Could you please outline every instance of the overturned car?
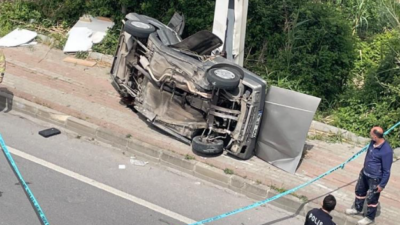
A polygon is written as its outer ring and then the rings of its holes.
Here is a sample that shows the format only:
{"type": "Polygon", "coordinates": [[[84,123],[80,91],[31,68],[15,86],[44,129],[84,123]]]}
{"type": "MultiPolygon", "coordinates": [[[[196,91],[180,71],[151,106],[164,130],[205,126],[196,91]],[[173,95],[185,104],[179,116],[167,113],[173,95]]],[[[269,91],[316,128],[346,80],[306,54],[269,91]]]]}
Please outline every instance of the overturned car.
{"type": "Polygon", "coordinates": [[[157,127],[187,143],[191,143],[195,152],[206,154],[218,154],[225,149],[232,154],[243,159],[247,159],[253,155],[264,103],[266,83],[256,75],[236,65],[219,55],[212,56],[212,51],[221,46],[222,42],[219,38],[209,31],[201,31],[183,40],[179,37],[183,29],[182,20],[178,20],[179,15],[175,15],[174,19],[182,22],[174,27],[173,20],[168,26],[152,18],[131,12],[126,17],[112,69],[113,85],[123,98],[132,98],[133,108],[143,115],[157,127]]]}
{"type": "Polygon", "coordinates": [[[204,154],[218,154],[224,150],[241,159],[247,159],[254,155],[260,123],[263,113],[266,95],[266,82],[255,74],[235,64],[214,50],[224,43],[215,35],[208,31],[201,31],[183,40],[180,36],[184,26],[184,20],[179,14],[175,14],[170,23],[166,25],[148,16],[130,13],[125,18],[118,45],[111,71],[113,85],[125,102],[130,105],[155,126],[161,129],[192,146],[193,151],[204,154]]]}

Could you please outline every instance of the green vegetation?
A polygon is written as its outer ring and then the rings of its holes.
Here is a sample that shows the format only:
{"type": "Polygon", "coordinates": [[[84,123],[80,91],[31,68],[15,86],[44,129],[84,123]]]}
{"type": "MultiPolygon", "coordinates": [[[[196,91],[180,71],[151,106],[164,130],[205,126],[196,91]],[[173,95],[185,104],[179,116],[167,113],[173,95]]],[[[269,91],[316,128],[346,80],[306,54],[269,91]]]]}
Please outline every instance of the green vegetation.
{"type": "Polygon", "coordinates": [[[196,158],[194,156],[187,154],[185,156],[186,161],[187,160],[195,160],[196,158]]]}
{"type": "Polygon", "coordinates": [[[229,175],[233,175],[234,173],[234,171],[230,169],[226,168],[225,170],[224,168],[224,173],[229,175]]]}
{"type": "Polygon", "coordinates": [[[89,55],[89,53],[87,52],[77,52],[75,56],[76,58],[81,59],[87,59],[89,55]]]}
{"type": "Polygon", "coordinates": [[[343,134],[339,131],[338,133],[328,133],[324,134],[318,133],[314,135],[308,137],[308,139],[313,140],[319,140],[324,141],[330,143],[342,143],[347,141],[343,134]]]}
{"type": "MultiPolygon", "coordinates": [[[[248,20],[245,55],[245,67],[260,75],[270,84],[323,98],[316,119],[367,137],[370,126],[379,125],[388,128],[400,118],[400,3],[396,0],[287,0],[283,1],[273,0],[252,0],[249,4],[248,20]]],[[[184,13],[186,21],[185,37],[203,29],[211,29],[215,4],[215,0],[138,0],[134,1],[122,0],[113,1],[109,0],[42,0],[28,1],[17,0],[0,2],[0,37],[18,27],[34,29],[41,33],[52,36],[56,39],[53,47],[60,48],[65,44],[65,35],[69,28],[85,13],[95,16],[111,17],[117,24],[108,34],[102,44],[94,46],[93,50],[107,54],[114,54],[121,26],[121,20],[126,13],[133,11],[154,17],[167,23],[175,11],[184,13]]],[[[393,146],[400,146],[400,135],[397,129],[389,138],[393,146]]],[[[342,137],[338,135],[331,137],[333,141],[342,141],[342,137]]]]}
{"type": "Polygon", "coordinates": [[[272,185],[269,187],[273,190],[277,191],[279,193],[283,193],[287,191],[288,190],[282,187],[278,187],[274,185],[272,185]]]}
{"type": "MultiPolygon", "coordinates": [[[[290,195],[295,197],[299,199],[304,203],[308,202],[309,201],[307,197],[303,195],[301,195],[301,196],[295,193],[291,193],[290,195]]],[[[288,191],[288,190],[282,187],[280,187],[280,188],[274,185],[272,185],[269,187],[273,190],[277,191],[279,193],[283,193],[287,191],[288,191]]]]}

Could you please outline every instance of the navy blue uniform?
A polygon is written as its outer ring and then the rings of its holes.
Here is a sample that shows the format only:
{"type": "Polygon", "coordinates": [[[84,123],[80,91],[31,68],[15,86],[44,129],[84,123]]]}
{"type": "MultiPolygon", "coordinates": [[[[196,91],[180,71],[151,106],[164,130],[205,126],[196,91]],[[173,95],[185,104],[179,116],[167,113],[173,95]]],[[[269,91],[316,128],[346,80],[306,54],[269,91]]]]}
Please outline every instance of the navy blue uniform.
{"type": "Polygon", "coordinates": [[[356,194],[355,205],[355,209],[360,212],[362,211],[365,199],[367,202],[367,212],[366,217],[373,221],[375,218],[379,201],[380,193],[377,193],[377,185],[384,189],[389,180],[390,176],[390,172],[393,160],[393,151],[390,145],[386,141],[379,146],[374,146],[375,142],[372,141],[369,146],[362,171],[360,173],[355,192],[356,194]]]}
{"type": "Polygon", "coordinates": [[[327,213],[321,209],[315,209],[317,208],[310,210],[307,214],[305,224],[303,225],[336,225],[332,220],[332,216],[331,216],[327,213]]]}

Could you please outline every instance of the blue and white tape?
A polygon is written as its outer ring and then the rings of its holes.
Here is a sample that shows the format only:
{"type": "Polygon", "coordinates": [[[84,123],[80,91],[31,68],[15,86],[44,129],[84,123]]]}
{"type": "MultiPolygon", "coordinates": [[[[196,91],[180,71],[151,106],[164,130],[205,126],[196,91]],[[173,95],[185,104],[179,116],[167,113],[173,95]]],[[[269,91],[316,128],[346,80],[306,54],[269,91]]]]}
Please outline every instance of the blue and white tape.
{"type": "MultiPolygon", "coordinates": [[[[208,223],[222,219],[242,212],[255,208],[268,203],[282,197],[297,191],[298,190],[307,186],[334,172],[339,169],[344,169],[345,165],[354,160],[357,158],[368,149],[368,145],[367,145],[343,163],[333,168],[328,171],[309,181],[296,187],[291,189],[272,197],[255,203],[235,210],[226,213],[210,218],[197,222],[190,224],[191,225],[199,225],[208,223]]],[[[384,133],[384,135],[385,135],[389,134],[392,130],[399,126],[400,126],[400,122],[399,122],[393,126],[384,133]]]]}
{"type": "Polygon", "coordinates": [[[21,184],[30,201],[34,207],[36,213],[41,221],[42,225],[49,225],[49,223],[44,213],[29,187],[26,183],[21,174],[16,164],[7,148],[7,147],[0,133],[0,145],[6,157],[6,158],[21,184]]]}

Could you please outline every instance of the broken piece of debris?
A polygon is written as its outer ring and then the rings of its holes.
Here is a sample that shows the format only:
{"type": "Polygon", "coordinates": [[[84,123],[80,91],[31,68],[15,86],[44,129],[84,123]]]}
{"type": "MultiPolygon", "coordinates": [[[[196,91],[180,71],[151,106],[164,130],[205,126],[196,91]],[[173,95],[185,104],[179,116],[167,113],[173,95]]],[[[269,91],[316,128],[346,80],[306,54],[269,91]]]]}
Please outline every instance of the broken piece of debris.
{"type": "Polygon", "coordinates": [[[39,136],[40,135],[46,138],[56,135],[61,134],[61,131],[55,128],[51,128],[49,129],[43,130],[39,132],[39,136]]]}

